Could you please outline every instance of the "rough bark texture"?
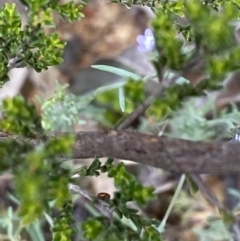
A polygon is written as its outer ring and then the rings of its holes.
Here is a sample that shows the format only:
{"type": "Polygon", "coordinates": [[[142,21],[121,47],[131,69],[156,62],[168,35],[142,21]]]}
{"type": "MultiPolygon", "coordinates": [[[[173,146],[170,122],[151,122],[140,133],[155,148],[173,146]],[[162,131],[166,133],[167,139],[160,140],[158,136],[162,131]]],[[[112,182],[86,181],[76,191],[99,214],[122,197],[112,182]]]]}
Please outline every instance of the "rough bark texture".
{"type": "Polygon", "coordinates": [[[202,174],[206,173],[217,174],[225,174],[237,172],[240,172],[240,144],[224,142],[213,143],[193,142],[184,140],[161,137],[131,132],[120,132],[112,131],[107,133],[97,132],[92,132],[88,133],[82,132],[76,134],[77,141],[73,149],[73,158],[87,158],[96,156],[101,157],[112,157],[121,159],[130,160],[147,165],[164,169],[165,170],[184,173],[191,173],[202,174]]]}
{"type": "MultiPolygon", "coordinates": [[[[159,168],[166,170],[180,173],[209,174],[221,174],[240,173],[240,144],[236,143],[222,142],[209,143],[199,142],[194,142],[185,140],[162,137],[125,131],[111,131],[107,132],[80,132],[76,133],[76,142],[73,148],[72,158],[77,159],[99,157],[110,157],[134,161],[143,164],[159,168]]],[[[9,137],[0,135],[0,146],[2,141],[9,137]]]]}

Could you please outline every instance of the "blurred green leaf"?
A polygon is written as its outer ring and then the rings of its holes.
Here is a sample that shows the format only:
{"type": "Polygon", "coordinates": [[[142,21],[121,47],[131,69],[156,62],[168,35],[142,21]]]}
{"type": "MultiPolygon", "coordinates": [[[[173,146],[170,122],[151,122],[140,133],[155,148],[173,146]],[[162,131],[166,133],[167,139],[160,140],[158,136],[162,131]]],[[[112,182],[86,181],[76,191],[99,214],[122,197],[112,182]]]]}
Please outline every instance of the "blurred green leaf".
{"type": "Polygon", "coordinates": [[[96,69],[109,72],[120,76],[127,79],[130,78],[136,81],[141,79],[143,78],[138,75],[133,73],[126,70],[121,69],[116,67],[104,65],[92,65],[91,67],[96,69]]]}

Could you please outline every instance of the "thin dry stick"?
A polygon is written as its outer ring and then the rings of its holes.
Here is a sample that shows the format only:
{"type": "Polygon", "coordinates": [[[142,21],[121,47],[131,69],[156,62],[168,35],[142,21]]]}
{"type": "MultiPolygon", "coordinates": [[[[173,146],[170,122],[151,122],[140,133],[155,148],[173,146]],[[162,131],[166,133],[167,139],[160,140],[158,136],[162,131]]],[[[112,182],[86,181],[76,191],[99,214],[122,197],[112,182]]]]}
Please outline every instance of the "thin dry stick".
{"type": "Polygon", "coordinates": [[[124,130],[128,128],[134,121],[142,115],[144,114],[144,113],[149,107],[157,96],[158,96],[163,92],[163,88],[161,85],[156,92],[154,94],[150,96],[140,105],[125,119],[118,125],[116,129],[119,130],[124,130]]]}
{"type": "Polygon", "coordinates": [[[95,204],[94,205],[102,214],[110,219],[114,218],[112,216],[113,209],[110,209],[108,203],[104,201],[99,199],[98,202],[93,203],[93,198],[91,197],[87,191],[82,189],[77,185],[70,183],[68,185],[69,190],[73,191],[80,194],[82,196],[83,196],[92,203],[95,204]]]}
{"type": "Polygon", "coordinates": [[[130,114],[116,127],[116,130],[124,130],[128,128],[132,123],[142,115],[143,115],[153,102],[156,97],[162,97],[164,94],[166,89],[170,87],[169,86],[173,85],[179,77],[182,77],[179,75],[174,75],[172,78],[168,79],[164,79],[163,74],[163,68],[161,68],[161,71],[162,75],[160,76],[158,76],[159,81],[159,85],[157,90],[150,96],[141,104],[130,114]]]}
{"type": "Polygon", "coordinates": [[[190,174],[190,176],[197,185],[199,189],[206,198],[220,210],[221,210],[225,209],[223,205],[217,198],[213,192],[209,189],[203,181],[201,177],[198,175],[194,174],[190,174]]]}
{"type": "Polygon", "coordinates": [[[116,130],[124,130],[128,128],[131,124],[141,116],[144,114],[144,113],[150,106],[156,97],[161,96],[164,94],[164,90],[175,81],[175,77],[174,76],[171,80],[165,81],[163,78],[163,70],[160,72],[162,73],[159,77],[158,75],[159,80],[159,84],[158,89],[141,104],[130,114],[129,114],[127,118],[122,121],[116,128],[116,130]]]}
{"type": "Polygon", "coordinates": [[[171,181],[169,182],[164,184],[156,188],[154,191],[155,194],[160,194],[168,191],[174,189],[177,184],[177,181],[171,181]]]}

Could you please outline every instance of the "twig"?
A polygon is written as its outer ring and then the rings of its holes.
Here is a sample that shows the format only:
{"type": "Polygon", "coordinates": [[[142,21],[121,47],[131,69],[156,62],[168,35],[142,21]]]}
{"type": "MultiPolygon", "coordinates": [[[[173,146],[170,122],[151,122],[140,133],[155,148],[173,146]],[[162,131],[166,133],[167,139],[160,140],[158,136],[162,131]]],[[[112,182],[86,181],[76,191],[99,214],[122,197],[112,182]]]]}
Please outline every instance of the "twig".
{"type": "Polygon", "coordinates": [[[93,199],[86,190],[81,189],[78,185],[75,185],[71,183],[69,183],[68,186],[69,190],[71,190],[75,192],[80,194],[80,195],[85,197],[85,198],[93,203],[94,205],[102,214],[110,219],[112,219],[112,214],[113,210],[110,209],[108,203],[102,200],[98,199],[98,202],[92,202],[93,200],[93,199]]]}
{"type": "Polygon", "coordinates": [[[130,114],[128,115],[126,119],[125,119],[118,125],[116,129],[119,130],[124,130],[128,128],[132,123],[142,115],[144,114],[144,113],[149,107],[157,96],[158,96],[163,92],[163,88],[162,85],[160,85],[156,92],[152,95],[150,96],[141,104],[130,114]]]}
{"type": "Polygon", "coordinates": [[[181,177],[180,181],[179,182],[176,190],[173,197],[167,210],[165,215],[158,228],[158,230],[161,234],[162,233],[166,224],[166,222],[170,214],[177,199],[180,193],[186,177],[184,173],[181,177]]]}
{"type": "Polygon", "coordinates": [[[155,194],[160,194],[172,189],[177,185],[177,181],[171,181],[169,182],[164,184],[156,188],[154,191],[155,194]]]}
{"type": "Polygon", "coordinates": [[[124,119],[116,128],[116,130],[124,130],[128,128],[132,123],[142,115],[144,114],[144,113],[150,106],[156,97],[164,96],[163,95],[166,89],[167,88],[173,84],[176,80],[177,78],[178,77],[174,76],[172,78],[167,80],[163,79],[162,80],[159,84],[158,89],[142,103],[138,106],[137,106],[135,110],[124,119]]]}
{"type": "Polygon", "coordinates": [[[221,210],[225,209],[223,205],[220,202],[215,195],[203,181],[201,177],[198,175],[194,174],[190,174],[190,176],[197,185],[200,190],[205,197],[214,205],[220,210],[221,210]]]}

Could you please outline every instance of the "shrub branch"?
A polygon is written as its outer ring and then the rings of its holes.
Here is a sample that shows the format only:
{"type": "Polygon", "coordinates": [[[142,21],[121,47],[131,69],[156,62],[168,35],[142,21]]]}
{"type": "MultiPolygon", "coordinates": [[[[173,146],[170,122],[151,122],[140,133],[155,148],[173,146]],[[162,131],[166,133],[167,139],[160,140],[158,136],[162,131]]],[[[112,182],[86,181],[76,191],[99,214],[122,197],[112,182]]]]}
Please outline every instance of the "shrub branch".
{"type": "MultiPolygon", "coordinates": [[[[220,142],[208,143],[197,141],[199,142],[195,142],[179,139],[173,139],[165,137],[161,137],[133,132],[125,131],[110,131],[106,132],[76,132],[76,141],[73,147],[72,157],[63,156],[64,159],[71,158],[76,159],[80,159],[98,157],[111,157],[120,159],[129,160],[146,165],[163,169],[169,171],[180,173],[199,174],[221,174],[240,173],[240,149],[238,143],[228,142],[220,142]]],[[[4,133],[0,133],[0,149],[1,147],[1,142],[13,137],[4,133]]],[[[48,136],[50,137],[68,134],[69,133],[54,133],[48,136]]],[[[22,138],[18,137],[14,137],[15,138],[21,142],[22,138]]],[[[29,140],[33,144],[37,143],[33,140],[29,140]]]]}

